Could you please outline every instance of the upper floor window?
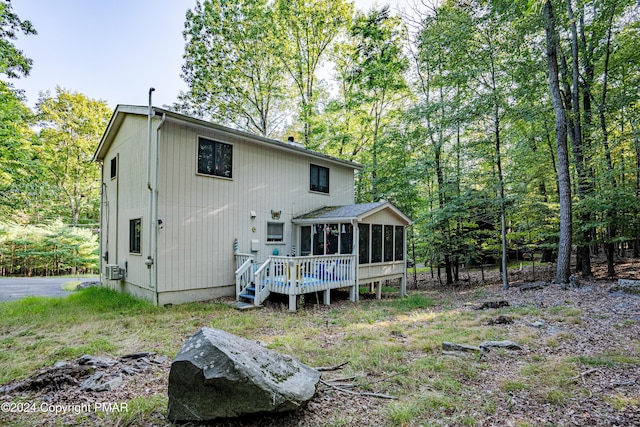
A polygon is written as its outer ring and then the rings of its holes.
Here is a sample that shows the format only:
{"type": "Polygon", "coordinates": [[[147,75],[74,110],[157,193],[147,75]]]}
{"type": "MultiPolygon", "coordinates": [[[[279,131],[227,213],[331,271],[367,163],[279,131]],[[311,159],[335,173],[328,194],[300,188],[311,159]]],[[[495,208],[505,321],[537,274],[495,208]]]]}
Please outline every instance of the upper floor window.
{"type": "Polygon", "coordinates": [[[112,158],[110,162],[110,177],[111,179],[115,179],[117,176],[117,156],[113,158],[112,158]]]}
{"type": "Polygon", "coordinates": [[[325,193],[329,193],[329,168],[328,168],[312,164],[310,166],[310,190],[325,193]]]}
{"type": "Polygon", "coordinates": [[[198,158],[197,173],[228,178],[232,178],[232,158],[233,154],[232,145],[200,137],[198,140],[198,158]]]}

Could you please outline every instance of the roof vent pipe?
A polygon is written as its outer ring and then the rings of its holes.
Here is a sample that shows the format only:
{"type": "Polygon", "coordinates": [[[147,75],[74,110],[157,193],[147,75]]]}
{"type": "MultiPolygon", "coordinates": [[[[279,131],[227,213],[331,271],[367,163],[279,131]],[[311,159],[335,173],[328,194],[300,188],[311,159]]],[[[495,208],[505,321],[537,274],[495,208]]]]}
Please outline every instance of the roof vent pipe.
{"type": "Polygon", "coordinates": [[[151,132],[151,128],[153,112],[152,99],[152,94],[156,88],[150,87],[148,95],[148,136],[147,134],[148,139],[147,152],[148,156],[147,163],[147,186],[150,191],[152,191],[151,184],[151,137],[152,139],[151,132]]]}
{"type": "Polygon", "coordinates": [[[288,139],[288,144],[299,148],[304,148],[304,146],[302,143],[298,142],[295,141],[294,136],[289,136],[288,139]]]}

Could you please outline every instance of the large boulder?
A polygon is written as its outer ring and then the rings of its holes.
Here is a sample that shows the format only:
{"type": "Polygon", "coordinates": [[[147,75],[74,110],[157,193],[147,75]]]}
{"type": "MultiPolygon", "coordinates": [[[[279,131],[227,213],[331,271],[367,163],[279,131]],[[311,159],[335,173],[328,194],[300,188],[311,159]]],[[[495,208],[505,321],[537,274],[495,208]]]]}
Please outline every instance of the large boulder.
{"type": "Polygon", "coordinates": [[[303,364],[289,356],[278,354],[256,343],[220,330],[209,328],[203,328],[187,340],[172,363],[169,376],[168,393],[168,418],[172,421],[204,421],[222,418],[228,418],[260,413],[291,411],[301,407],[314,396],[320,376],[318,371],[303,364]]]}

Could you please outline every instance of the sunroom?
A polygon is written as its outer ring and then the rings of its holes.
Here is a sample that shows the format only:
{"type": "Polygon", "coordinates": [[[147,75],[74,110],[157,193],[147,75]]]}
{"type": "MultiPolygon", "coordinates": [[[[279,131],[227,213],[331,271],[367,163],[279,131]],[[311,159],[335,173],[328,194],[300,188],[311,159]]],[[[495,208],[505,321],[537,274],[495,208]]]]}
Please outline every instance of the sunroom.
{"type": "Polygon", "coordinates": [[[330,304],[330,293],[332,289],[349,288],[351,301],[358,301],[360,285],[370,284],[376,291],[377,298],[381,297],[382,282],[399,278],[399,291],[401,295],[406,295],[406,227],[413,222],[388,201],[371,203],[329,207],[319,209],[293,219],[293,241],[297,243],[297,251],[293,247],[291,256],[272,256],[260,266],[256,266],[251,255],[236,254],[237,260],[236,283],[238,299],[250,300],[256,305],[260,305],[271,292],[289,295],[289,309],[295,312],[297,295],[322,291],[324,304],[330,304]]]}

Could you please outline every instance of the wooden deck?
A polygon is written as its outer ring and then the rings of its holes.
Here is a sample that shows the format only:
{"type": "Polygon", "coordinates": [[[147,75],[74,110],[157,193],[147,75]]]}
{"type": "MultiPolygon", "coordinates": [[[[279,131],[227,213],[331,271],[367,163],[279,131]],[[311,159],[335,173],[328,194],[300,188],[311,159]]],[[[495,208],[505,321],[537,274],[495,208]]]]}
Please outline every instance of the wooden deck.
{"type": "Polygon", "coordinates": [[[323,304],[330,304],[330,289],[350,288],[350,300],[357,301],[356,255],[337,255],[292,257],[272,256],[266,262],[259,266],[255,264],[253,256],[248,254],[236,254],[237,265],[236,274],[236,298],[252,299],[255,305],[260,305],[268,297],[271,292],[289,296],[289,311],[296,311],[296,299],[297,295],[319,292],[323,292],[323,304]]]}

